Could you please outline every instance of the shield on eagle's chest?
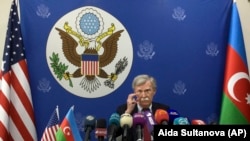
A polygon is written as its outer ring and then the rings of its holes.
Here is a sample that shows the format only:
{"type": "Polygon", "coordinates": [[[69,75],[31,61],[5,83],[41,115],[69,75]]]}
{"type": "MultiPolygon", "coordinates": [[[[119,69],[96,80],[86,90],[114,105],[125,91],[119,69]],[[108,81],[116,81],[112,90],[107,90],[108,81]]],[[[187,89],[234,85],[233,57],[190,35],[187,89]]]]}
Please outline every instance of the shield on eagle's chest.
{"type": "Polygon", "coordinates": [[[81,65],[81,74],[84,75],[99,75],[99,55],[97,54],[82,54],[81,65]]]}

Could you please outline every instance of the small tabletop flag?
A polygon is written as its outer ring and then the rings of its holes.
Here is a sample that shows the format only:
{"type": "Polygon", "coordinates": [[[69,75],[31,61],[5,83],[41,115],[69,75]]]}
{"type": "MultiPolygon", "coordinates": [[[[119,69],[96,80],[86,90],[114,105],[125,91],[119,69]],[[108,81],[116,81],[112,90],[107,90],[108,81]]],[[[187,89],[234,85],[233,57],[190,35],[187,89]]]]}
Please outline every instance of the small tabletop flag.
{"type": "Polygon", "coordinates": [[[58,105],[55,110],[53,112],[47,125],[44,131],[42,136],[41,141],[56,141],[56,132],[58,131],[59,127],[59,110],[58,105]]]}
{"type": "Polygon", "coordinates": [[[73,109],[74,107],[72,106],[63,120],[57,133],[56,134],[56,140],[59,141],[82,141],[82,139],[80,135],[79,130],[76,123],[73,109]]]}

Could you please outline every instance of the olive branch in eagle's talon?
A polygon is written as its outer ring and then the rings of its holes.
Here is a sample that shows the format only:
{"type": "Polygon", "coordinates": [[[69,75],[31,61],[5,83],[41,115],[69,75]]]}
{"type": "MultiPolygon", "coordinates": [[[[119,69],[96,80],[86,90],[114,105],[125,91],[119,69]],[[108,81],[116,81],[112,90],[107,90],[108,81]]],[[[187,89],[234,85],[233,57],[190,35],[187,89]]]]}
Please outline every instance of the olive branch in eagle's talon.
{"type": "Polygon", "coordinates": [[[50,63],[50,64],[53,69],[54,74],[56,75],[59,80],[61,80],[64,76],[65,80],[69,80],[69,84],[72,88],[73,86],[73,84],[71,79],[70,78],[69,73],[65,73],[65,72],[68,68],[69,67],[64,64],[60,62],[58,61],[60,61],[58,55],[59,54],[55,54],[53,51],[52,56],[49,57],[52,63],[50,63]]]}

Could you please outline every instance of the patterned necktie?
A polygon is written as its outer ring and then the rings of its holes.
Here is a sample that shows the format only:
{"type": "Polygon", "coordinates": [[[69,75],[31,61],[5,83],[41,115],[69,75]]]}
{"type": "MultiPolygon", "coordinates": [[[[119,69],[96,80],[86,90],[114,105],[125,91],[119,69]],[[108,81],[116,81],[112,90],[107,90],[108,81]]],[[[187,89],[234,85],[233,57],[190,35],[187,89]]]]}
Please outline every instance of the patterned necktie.
{"type": "MultiPolygon", "coordinates": [[[[146,123],[143,128],[143,137],[144,141],[151,141],[151,135],[148,128],[147,129],[146,123]]],[[[146,108],[142,109],[142,111],[143,113],[147,111],[150,111],[149,108],[146,108]]]]}

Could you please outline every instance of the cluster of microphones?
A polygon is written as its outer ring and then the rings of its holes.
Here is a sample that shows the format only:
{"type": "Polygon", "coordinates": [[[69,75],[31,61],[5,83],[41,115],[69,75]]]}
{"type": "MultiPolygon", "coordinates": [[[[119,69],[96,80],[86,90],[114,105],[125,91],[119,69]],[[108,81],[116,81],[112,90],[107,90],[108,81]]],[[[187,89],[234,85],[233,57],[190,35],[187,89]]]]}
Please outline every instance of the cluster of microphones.
{"type": "Polygon", "coordinates": [[[98,141],[102,141],[106,140],[111,141],[116,141],[117,133],[119,128],[123,129],[122,137],[122,141],[128,141],[129,132],[127,131],[131,128],[134,128],[136,132],[136,140],[138,141],[142,141],[143,139],[143,128],[147,128],[151,137],[153,137],[154,131],[154,125],[207,125],[204,121],[199,119],[195,119],[190,121],[187,117],[182,117],[176,110],[170,109],[169,110],[157,109],[154,115],[149,111],[144,112],[140,113],[136,113],[132,115],[125,113],[121,115],[117,113],[113,113],[110,117],[108,123],[108,128],[107,126],[107,122],[105,118],[96,119],[92,116],[87,116],[85,120],[84,127],[85,136],[84,141],[90,141],[90,135],[91,131],[95,130],[95,136],[98,141]]]}

